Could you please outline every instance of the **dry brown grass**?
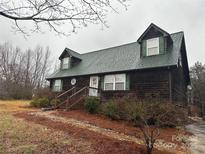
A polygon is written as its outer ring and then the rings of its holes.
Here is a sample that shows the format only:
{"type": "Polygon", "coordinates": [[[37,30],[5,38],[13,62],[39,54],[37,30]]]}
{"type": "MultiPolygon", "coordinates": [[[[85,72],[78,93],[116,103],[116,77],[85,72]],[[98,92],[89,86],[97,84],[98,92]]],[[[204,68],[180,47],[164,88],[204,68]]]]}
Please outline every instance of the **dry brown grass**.
{"type": "Polygon", "coordinates": [[[84,142],[79,139],[74,138],[69,135],[64,133],[65,132],[55,130],[51,128],[51,129],[45,126],[36,124],[30,121],[22,120],[13,116],[13,113],[24,112],[31,112],[37,110],[29,107],[29,102],[31,101],[19,100],[18,101],[14,100],[4,101],[0,100],[0,154],[19,154],[26,153],[24,154],[39,153],[45,154],[56,153],[92,153],[92,149],[90,147],[90,142],[84,142]]]}
{"type": "Polygon", "coordinates": [[[0,113],[0,154],[19,154],[26,153],[24,154],[41,153],[45,154],[56,153],[88,153],[92,152],[92,149],[90,149],[90,143],[88,142],[83,142],[68,135],[61,131],[57,131],[52,129],[47,128],[47,127],[30,122],[19,119],[18,119],[13,116],[8,112],[3,112],[5,113],[0,113]],[[78,152],[79,149],[82,152],[78,152]]]}
{"type": "Polygon", "coordinates": [[[35,109],[30,107],[29,105],[30,101],[28,100],[0,100],[0,112],[9,112],[24,111],[33,111],[37,109],[35,109]]]}

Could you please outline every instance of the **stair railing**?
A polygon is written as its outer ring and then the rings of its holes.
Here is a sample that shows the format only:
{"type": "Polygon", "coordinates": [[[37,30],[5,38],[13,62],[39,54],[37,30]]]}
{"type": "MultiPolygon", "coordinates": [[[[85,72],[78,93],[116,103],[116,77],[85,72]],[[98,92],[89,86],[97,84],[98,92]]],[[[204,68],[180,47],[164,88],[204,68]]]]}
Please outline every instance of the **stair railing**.
{"type": "Polygon", "coordinates": [[[57,96],[56,97],[57,99],[63,96],[69,92],[76,88],[77,87],[72,87],[72,88],[68,90],[57,96]]]}
{"type": "Polygon", "coordinates": [[[79,99],[77,100],[80,100],[84,98],[88,95],[87,91],[88,87],[86,86],[82,88],[70,96],[67,97],[66,104],[66,110],[67,110],[79,102],[80,101],[75,101],[75,102],[71,104],[73,98],[77,96],[79,96],[79,99]]]}
{"type": "Polygon", "coordinates": [[[81,100],[88,96],[89,94],[89,89],[94,89],[99,91],[100,94],[101,92],[101,90],[97,88],[86,86],[82,88],[77,91],[76,92],[76,87],[72,87],[72,88],[55,97],[56,99],[56,100],[64,96],[68,97],[61,103],[57,105],[57,101],[55,104],[54,110],[55,109],[56,109],[64,104],[66,108],[66,110],[70,109],[71,107],[80,102],[80,100],[81,100]],[[72,100],[76,97],[77,97],[76,100],[72,100]],[[69,92],[70,92],[73,91],[70,95],[69,92]]]}
{"type": "Polygon", "coordinates": [[[70,88],[70,89],[66,91],[61,94],[60,94],[55,97],[55,107],[53,108],[57,109],[57,108],[65,103],[64,101],[61,103],[57,105],[57,99],[58,99],[63,96],[64,96],[76,88],[77,87],[74,87],[70,88]]]}
{"type": "Polygon", "coordinates": [[[70,109],[72,107],[78,103],[83,99],[89,95],[89,89],[92,89],[99,90],[100,93],[100,89],[92,87],[91,87],[86,86],[82,88],[70,96],[68,96],[68,98],[66,102],[66,110],[70,109]],[[75,100],[74,103],[72,103],[72,99],[75,97],[78,96],[78,100],[77,98],[78,101],[75,100]],[[70,104],[69,106],[67,105],[70,104]]]}

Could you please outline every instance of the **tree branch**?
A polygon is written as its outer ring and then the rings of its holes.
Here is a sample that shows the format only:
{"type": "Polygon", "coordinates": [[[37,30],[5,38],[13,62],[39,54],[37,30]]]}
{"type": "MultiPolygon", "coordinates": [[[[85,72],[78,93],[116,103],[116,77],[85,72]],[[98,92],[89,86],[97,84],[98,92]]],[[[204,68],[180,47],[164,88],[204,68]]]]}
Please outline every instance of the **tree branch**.
{"type": "MultiPolygon", "coordinates": [[[[89,23],[101,23],[103,26],[108,27],[105,22],[104,16],[105,17],[109,9],[113,10],[117,12],[113,7],[110,2],[110,0],[77,0],[79,1],[73,0],[46,0],[42,1],[38,0],[27,0],[23,1],[9,0],[1,3],[0,8],[0,16],[13,20],[15,23],[16,27],[21,33],[26,34],[19,25],[17,21],[33,21],[34,23],[35,31],[40,30],[40,25],[36,23],[44,23],[51,28],[58,34],[66,34],[60,29],[60,25],[65,24],[61,22],[69,23],[73,27],[72,31],[74,32],[77,27],[85,26],[89,23]],[[55,23],[59,27],[53,25],[55,23]],[[37,28],[36,30],[36,25],[38,25],[37,28]]],[[[124,0],[115,0],[116,2],[121,4],[121,5],[126,7],[124,0]]]]}

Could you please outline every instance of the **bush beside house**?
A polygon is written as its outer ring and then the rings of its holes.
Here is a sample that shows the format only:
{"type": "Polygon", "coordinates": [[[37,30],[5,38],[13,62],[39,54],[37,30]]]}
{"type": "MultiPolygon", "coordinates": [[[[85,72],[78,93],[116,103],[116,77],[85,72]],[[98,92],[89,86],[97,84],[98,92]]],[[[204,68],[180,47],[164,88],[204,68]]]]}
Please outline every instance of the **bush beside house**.
{"type": "Polygon", "coordinates": [[[110,118],[114,120],[121,119],[120,116],[120,109],[118,104],[117,103],[117,102],[111,100],[107,102],[101,104],[100,109],[100,113],[104,115],[109,117],[110,118]]]}
{"type": "Polygon", "coordinates": [[[31,106],[33,107],[40,108],[44,108],[54,106],[60,103],[60,100],[56,99],[55,96],[52,91],[48,88],[41,88],[34,92],[33,99],[30,103],[31,106]]]}
{"type": "Polygon", "coordinates": [[[87,97],[84,104],[85,110],[89,112],[90,113],[97,113],[97,112],[99,108],[100,103],[100,99],[97,97],[87,97]]]}
{"type": "Polygon", "coordinates": [[[174,127],[184,125],[187,121],[187,113],[186,109],[183,108],[171,103],[155,101],[142,101],[135,99],[124,98],[122,99],[114,99],[107,102],[99,103],[99,102],[98,98],[90,97],[87,98],[85,102],[85,110],[89,112],[89,113],[93,113],[102,114],[114,120],[124,120],[132,122],[135,125],[139,125],[142,119],[143,119],[150,125],[157,125],[163,127],[174,127]]]}
{"type": "MultiPolygon", "coordinates": [[[[99,114],[104,115],[114,120],[124,120],[129,121],[135,125],[139,125],[142,119],[143,119],[150,125],[156,125],[166,127],[164,126],[173,127],[183,125],[187,122],[187,113],[185,109],[174,104],[165,102],[161,102],[157,100],[140,100],[133,98],[126,97],[118,99],[112,99],[106,102],[101,103],[99,98],[97,97],[87,97],[85,100],[84,105],[84,109],[88,112],[92,114],[99,114]]],[[[60,101],[59,100],[52,97],[49,96],[51,96],[49,92],[45,92],[44,95],[36,95],[34,99],[30,104],[31,106],[41,108],[53,106],[60,103],[60,101]]]]}
{"type": "Polygon", "coordinates": [[[30,102],[30,105],[33,107],[41,108],[42,107],[49,107],[50,106],[50,102],[48,98],[38,98],[40,99],[35,99],[30,102]]]}

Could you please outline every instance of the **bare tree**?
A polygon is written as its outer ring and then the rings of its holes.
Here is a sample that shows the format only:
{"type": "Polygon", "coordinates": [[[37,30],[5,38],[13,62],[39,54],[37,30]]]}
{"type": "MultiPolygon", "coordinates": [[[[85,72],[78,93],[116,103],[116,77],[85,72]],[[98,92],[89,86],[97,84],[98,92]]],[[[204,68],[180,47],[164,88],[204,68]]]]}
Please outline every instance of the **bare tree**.
{"type": "Polygon", "coordinates": [[[199,106],[201,109],[201,115],[204,116],[204,104],[203,104],[205,101],[205,65],[200,62],[196,62],[190,69],[190,73],[192,86],[193,90],[192,88],[194,100],[195,105],[199,106]]]}
{"type": "Polygon", "coordinates": [[[146,150],[147,154],[152,154],[154,146],[154,145],[160,134],[160,131],[157,125],[156,125],[153,127],[150,126],[144,118],[145,117],[141,117],[141,122],[139,126],[140,129],[143,135],[143,141],[146,146],[146,150]]]}
{"type": "Polygon", "coordinates": [[[42,25],[45,24],[52,30],[59,34],[67,34],[59,29],[63,24],[68,23],[72,28],[73,33],[78,27],[87,26],[88,23],[92,23],[96,24],[100,23],[106,26],[105,17],[109,10],[117,10],[112,6],[116,5],[116,2],[122,5],[126,8],[125,4],[126,0],[112,0],[114,1],[108,0],[0,0],[0,15],[4,17],[8,18],[14,21],[17,30],[25,34],[26,34],[25,28],[19,24],[19,21],[32,21],[32,25],[34,26],[30,31],[41,31],[42,25]]]}
{"type": "Polygon", "coordinates": [[[46,49],[45,53],[43,52],[43,48],[39,46],[37,46],[33,52],[32,55],[33,53],[32,57],[33,55],[32,67],[33,69],[31,70],[32,76],[31,82],[33,87],[39,88],[43,86],[45,83],[45,76],[49,74],[46,74],[51,67],[50,67],[49,63],[50,51],[48,47],[46,49]]]}
{"type": "Polygon", "coordinates": [[[50,51],[47,47],[45,53],[42,47],[38,46],[33,50],[29,49],[25,51],[27,52],[23,52],[18,48],[13,48],[10,44],[6,43],[4,45],[0,45],[0,71],[1,81],[3,88],[1,87],[0,89],[2,89],[7,92],[10,98],[16,98],[14,99],[25,98],[30,98],[34,89],[41,88],[45,86],[46,82],[45,78],[48,74],[51,67],[50,64],[50,51]]]}
{"type": "Polygon", "coordinates": [[[153,151],[155,145],[160,135],[160,128],[163,127],[170,127],[183,126],[187,121],[187,114],[186,109],[180,107],[175,105],[176,104],[162,102],[154,101],[144,101],[146,102],[141,102],[140,107],[135,109],[137,114],[136,118],[134,120],[135,124],[138,126],[142,133],[142,139],[146,147],[146,150],[147,154],[151,154],[153,151]]]}

